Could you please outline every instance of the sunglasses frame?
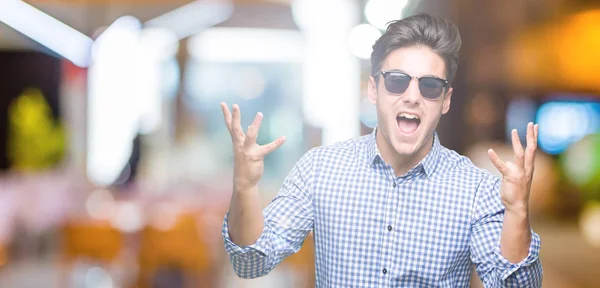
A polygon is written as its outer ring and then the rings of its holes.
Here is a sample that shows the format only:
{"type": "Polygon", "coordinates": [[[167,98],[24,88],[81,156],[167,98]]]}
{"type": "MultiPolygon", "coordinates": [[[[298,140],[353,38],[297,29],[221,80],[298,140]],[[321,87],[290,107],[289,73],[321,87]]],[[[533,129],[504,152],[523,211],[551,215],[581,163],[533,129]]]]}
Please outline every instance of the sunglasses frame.
{"type": "MultiPolygon", "coordinates": [[[[388,90],[385,86],[385,80],[386,76],[393,73],[396,74],[400,74],[404,75],[408,77],[412,80],[412,79],[416,79],[420,84],[420,79],[425,78],[441,80],[443,82],[443,86],[442,91],[436,98],[428,98],[424,96],[421,92],[421,89],[419,85],[419,92],[424,99],[431,100],[436,100],[440,98],[446,89],[450,88],[451,86],[448,80],[445,79],[432,76],[421,76],[423,77],[412,76],[404,72],[396,70],[390,70],[388,71],[381,71],[373,75],[373,77],[377,77],[381,75],[384,81],[384,86],[389,93],[399,95],[399,94],[403,94],[406,90],[404,92],[398,93],[394,93],[388,90]]],[[[406,89],[408,89],[408,85],[406,89]]],[[[410,86],[410,81],[409,84],[410,86]]]]}

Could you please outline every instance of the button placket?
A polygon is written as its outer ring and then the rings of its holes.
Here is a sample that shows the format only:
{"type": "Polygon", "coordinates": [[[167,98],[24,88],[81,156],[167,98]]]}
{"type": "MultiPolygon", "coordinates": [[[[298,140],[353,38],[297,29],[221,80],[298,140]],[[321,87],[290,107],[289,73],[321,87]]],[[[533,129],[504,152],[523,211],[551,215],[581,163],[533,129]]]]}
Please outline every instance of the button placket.
{"type": "Polygon", "coordinates": [[[387,286],[389,279],[387,279],[387,273],[388,271],[386,266],[391,265],[393,261],[393,257],[390,256],[394,254],[394,244],[395,240],[391,229],[394,224],[394,219],[396,211],[393,207],[397,207],[397,198],[399,181],[394,175],[393,170],[390,170],[388,175],[390,183],[388,182],[392,189],[387,191],[387,197],[388,197],[385,210],[386,210],[384,220],[387,225],[383,226],[384,231],[387,230],[383,236],[382,241],[381,261],[382,269],[382,285],[387,286]]]}

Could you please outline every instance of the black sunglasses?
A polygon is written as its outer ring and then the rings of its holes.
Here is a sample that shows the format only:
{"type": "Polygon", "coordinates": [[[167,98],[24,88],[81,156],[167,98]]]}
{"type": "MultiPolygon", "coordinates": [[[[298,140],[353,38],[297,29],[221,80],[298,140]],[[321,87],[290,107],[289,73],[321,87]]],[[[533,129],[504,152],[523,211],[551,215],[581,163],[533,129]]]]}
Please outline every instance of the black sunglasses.
{"type": "Polygon", "coordinates": [[[405,73],[397,71],[381,71],[372,76],[376,77],[382,75],[384,79],[384,85],[387,91],[393,94],[401,94],[405,92],[409,86],[412,79],[417,79],[419,84],[418,86],[421,94],[425,99],[434,100],[440,97],[444,91],[444,89],[450,87],[449,81],[440,78],[427,76],[419,77],[411,76],[405,73]]]}

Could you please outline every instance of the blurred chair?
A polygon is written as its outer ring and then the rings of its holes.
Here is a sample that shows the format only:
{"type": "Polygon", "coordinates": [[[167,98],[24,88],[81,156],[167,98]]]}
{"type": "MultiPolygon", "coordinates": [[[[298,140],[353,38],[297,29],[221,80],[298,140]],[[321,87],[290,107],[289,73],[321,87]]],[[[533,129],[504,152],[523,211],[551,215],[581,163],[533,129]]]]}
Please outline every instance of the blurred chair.
{"type": "Polygon", "coordinates": [[[299,277],[297,278],[302,279],[302,286],[298,287],[315,287],[315,270],[314,241],[312,231],[305,239],[303,245],[299,251],[285,259],[282,263],[284,265],[291,268],[299,277]]]}
{"type": "MultiPolygon", "coordinates": [[[[160,285],[155,278],[161,271],[170,273],[172,277],[176,277],[175,273],[183,274],[183,287],[212,287],[215,280],[214,266],[211,264],[209,247],[202,238],[201,232],[205,231],[197,214],[191,213],[183,213],[178,215],[174,224],[166,229],[158,229],[151,225],[146,226],[141,233],[139,256],[140,271],[138,281],[138,287],[157,287],[153,285],[160,285]]],[[[170,282],[167,287],[173,287],[174,283],[170,282]]]]}
{"type": "Polygon", "coordinates": [[[61,287],[68,287],[68,277],[72,269],[73,264],[78,260],[90,260],[108,267],[117,260],[124,247],[124,238],[119,230],[111,226],[108,221],[99,221],[88,220],[84,221],[70,221],[65,224],[62,229],[61,278],[60,276],[61,287]]]}

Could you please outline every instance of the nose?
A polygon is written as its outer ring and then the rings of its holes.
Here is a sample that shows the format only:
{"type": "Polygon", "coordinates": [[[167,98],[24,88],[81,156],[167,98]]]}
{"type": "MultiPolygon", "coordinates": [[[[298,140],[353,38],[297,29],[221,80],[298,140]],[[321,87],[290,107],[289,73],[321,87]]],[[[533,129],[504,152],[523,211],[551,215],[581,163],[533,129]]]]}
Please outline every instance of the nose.
{"type": "Polygon", "coordinates": [[[418,79],[412,78],[407,89],[403,95],[402,96],[402,100],[407,104],[414,105],[418,104],[421,99],[421,96],[420,91],[418,85],[418,79]]]}

